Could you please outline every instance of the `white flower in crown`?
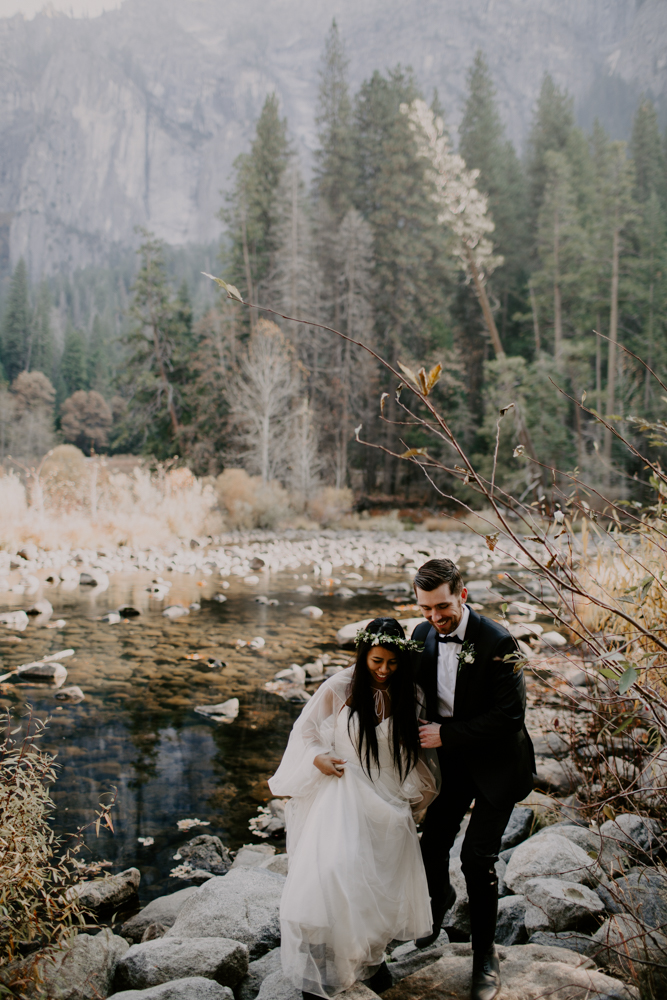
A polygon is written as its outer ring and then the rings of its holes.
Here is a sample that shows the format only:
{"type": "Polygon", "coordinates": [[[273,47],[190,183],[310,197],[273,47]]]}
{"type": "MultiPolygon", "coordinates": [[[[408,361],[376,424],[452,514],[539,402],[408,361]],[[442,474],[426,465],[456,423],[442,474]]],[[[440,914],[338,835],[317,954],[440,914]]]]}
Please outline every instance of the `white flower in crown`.
{"type": "Polygon", "coordinates": [[[476,652],[473,644],[467,641],[464,641],[460,649],[458,665],[459,672],[463,664],[472,664],[475,660],[476,656],[476,652]]]}

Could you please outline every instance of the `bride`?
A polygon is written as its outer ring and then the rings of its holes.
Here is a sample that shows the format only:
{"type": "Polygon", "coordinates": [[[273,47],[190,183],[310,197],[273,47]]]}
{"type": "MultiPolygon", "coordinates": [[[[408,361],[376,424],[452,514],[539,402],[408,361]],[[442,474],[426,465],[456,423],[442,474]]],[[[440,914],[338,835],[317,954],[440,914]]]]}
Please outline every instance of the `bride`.
{"type": "Polygon", "coordinates": [[[437,761],[432,763],[420,748],[417,718],[422,696],[413,679],[410,652],[422,646],[406,639],[401,625],[394,618],[378,618],[357,635],[357,663],[327,680],[307,704],[294,725],[282,762],[269,783],[273,795],[291,797],[286,810],[289,870],[281,902],[281,953],[283,970],[306,1000],[333,997],[362,978],[378,993],[391,987],[391,979],[383,955],[391,939],[412,940],[429,934],[432,922],[429,896],[414,819],[437,794],[437,761]]]}

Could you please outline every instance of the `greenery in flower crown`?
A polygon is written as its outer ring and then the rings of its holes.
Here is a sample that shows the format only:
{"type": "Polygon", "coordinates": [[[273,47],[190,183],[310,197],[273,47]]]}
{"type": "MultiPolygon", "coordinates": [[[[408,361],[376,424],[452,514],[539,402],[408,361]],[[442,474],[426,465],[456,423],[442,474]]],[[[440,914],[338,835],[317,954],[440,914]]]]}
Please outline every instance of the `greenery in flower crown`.
{"type": "Polygon", "coordinates": [[[373,646],[394,646],[403,651],[411,651],[420,652],[424,649],[424,644],[415,640],[400,637],[400,636],[381,633],[370,632],[364,629],[358,632],[355,638],[355,645],[358,646],[363,643],[367,643],[373,646]]]}

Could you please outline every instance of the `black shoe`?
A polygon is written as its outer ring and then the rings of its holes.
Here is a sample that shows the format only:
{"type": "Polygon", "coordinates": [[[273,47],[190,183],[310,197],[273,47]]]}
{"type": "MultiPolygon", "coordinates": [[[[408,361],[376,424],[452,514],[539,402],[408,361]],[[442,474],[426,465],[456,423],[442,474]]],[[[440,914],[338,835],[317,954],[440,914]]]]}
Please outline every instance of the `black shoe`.
{"type": "Polygon", "coordinates": [[[428,935],[415,941],[416,947],[420,949],[426,948],[433,944],[439,936],[445,914],[449,911],[456,901],[456,892],[450,884],[448,892],[443,902],[436,905],[432,903],[433,928],[431,934],[428,935]]]}
{"type": "Polygon", "coordinates": [[[471,1000],[494,1000],[501,987],[499,961],[496,949],[493,944],[486,952],[473,952],[473,967],[471,993],[471,1000]]]}
{"type": "Polygon", "coordinates": [[[366,986],[377,994],[381,994],[390,989],[393,985],[392,977],[385,961],[384,961],[370,979],[363,981],[366,986]]]}

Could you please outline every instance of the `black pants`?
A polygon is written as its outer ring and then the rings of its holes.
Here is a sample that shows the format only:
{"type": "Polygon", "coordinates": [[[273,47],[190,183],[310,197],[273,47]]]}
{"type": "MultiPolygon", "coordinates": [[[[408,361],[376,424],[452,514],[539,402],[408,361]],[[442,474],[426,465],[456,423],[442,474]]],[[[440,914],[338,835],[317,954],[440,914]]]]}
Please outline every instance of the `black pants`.
{"type": "Polygon", "coordinates": [[[499,809],[485,799],[465,770],[457,768],[458,774],[451,774],[452,762],[441,759],[443,782],[441,793],[428,809],[421,840],[421,847],[432,903],[435,907],[443,900],[449,888],[449,854],[463,819],[473,800],[475,801],[471,819],[465,835],[461,853],[462,870],[466,881],[470,904],[471,937],[473,950],[486,951],[494,942],[498,904],[498,882],[495,870],[501,840],[513,809],[513,803],[499,809]]]}

